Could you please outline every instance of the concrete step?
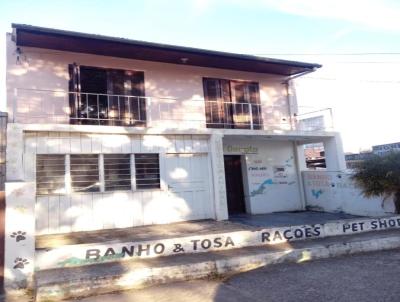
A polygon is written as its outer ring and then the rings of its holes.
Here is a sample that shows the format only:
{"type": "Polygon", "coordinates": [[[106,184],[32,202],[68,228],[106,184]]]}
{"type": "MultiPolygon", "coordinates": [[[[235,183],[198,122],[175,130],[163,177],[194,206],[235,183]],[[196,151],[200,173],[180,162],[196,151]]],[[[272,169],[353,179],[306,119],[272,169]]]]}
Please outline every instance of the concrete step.
{"type": "Polygon", "coordinates": [[[365,218],[347,219],[315,224],[292,225],[266,228],[252,227],[236,223],[222,222],[200,222],[190,227],[186,224],[182,225],[163,225],[164,231],[154,226],[121,230],[113,230],[83,233],[75,238],[67,238],[75,244],[65,244],[69,241],[58,235],[54,235],[39,238],[36,243],[37,249],[35,259],[36,270],[45,270],[66,267],[75,267],[93,265],[108,262],[130,261],[134,259],[144,259],[198,253],[206,253],[254,246],[275,245],[281,243],[354,234],[372,231],[381,231],[400,228],[400,215],[381,218],[365,218]]]}
{"type": "Polygon", "coordinates": [[[316,259],[332,257],[363,252],[391,249],[400,247],[400,230],[387,230],[378,232],[369,232],[344,236],[339,236],[282,243],[274,245],[245,247],[236,249],[193,254],[185,254],[145,259],[136,259],[128,261],[108,262],[100,264],[76,267],[41,270],[36,272],[36,295],[37,301],[48,301],[89,296],[129,289],[136,289],[170,282],[226,275],[251,270],[263,266],[286,262],[302,262],[316,259]]]}

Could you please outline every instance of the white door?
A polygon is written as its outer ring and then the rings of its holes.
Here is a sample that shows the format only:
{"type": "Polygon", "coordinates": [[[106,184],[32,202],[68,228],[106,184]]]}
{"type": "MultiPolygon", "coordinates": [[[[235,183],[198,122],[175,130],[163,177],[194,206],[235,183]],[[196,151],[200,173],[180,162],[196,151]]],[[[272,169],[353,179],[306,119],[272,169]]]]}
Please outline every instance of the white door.
{"type": "Polygon", "coordinates": [[[210,197],[210,183],[209,162],[207,154],[166,154],[166,165],[165,169],[166,175],[166,181],[171,199],[172,202],[176,201],[176,204],[184,204],[182,211],[186,219],[200,219],[213,218],[213,210],[212,201],[210,197]]]}

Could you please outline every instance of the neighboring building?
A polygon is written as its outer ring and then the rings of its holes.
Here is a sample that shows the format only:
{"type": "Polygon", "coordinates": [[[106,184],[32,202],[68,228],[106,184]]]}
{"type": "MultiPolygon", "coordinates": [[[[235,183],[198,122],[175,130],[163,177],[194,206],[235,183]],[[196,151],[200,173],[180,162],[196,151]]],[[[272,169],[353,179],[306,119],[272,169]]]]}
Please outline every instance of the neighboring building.
{"type": "Polygon", "coordinates": [[[35,234],[43,234],[127,227],[201,219],[227,219],[230,214],[241,213],[255,214],[305,209],[300,171],[305,169],[303,144],[323,142],[327,169],[334,171],[345,169],[340,137],[314,114],[299,114],[292,78],[314,71],[321,65],[188,48],[15,24],[12,33],[7,35],[7,105],[9,117],[7,159],[7,182],[10,188],[18,185],[19,195],[34,202],[35,234]],[[309,119],[318,121],[316,128],[309,119]]]}
{"type": "Polygon", "coordinates": [[[374,155],[384,155],[391,152],[399,152],[400,150],[400,142],[398,143],[394,143],[378,145],[372,146],[372,151],[368,151],[359,153],[349,154],[345,154],[346,165],[348,169],[355,169],[360,163],[374,155]]]}
{"type": "Polygon", "coordinates": [[[374,154],[371,152],[361,152],[363,153],[349,154],[345,154],[346,165],[347,169],[354,169],[358,167],[360,163],[369,158],[374,154]]]}
{"type": "Polygon", "coordinates": [[[310,169],[325,169],[326,167],[324,148],[323,144],[321,143],[317,143],[315,144],[308,144],[304,146],[305,150],[306,166],[310,169]]]}
{"type": "Polygon", "coordinates": [[[372,147],[372,151],[373,153],[379,155],[383,155],[392,152],[396,152],[400,151],[400,142],[398,142],[396,143],[384,144],[380,145],[376,145],[372,147]]]}

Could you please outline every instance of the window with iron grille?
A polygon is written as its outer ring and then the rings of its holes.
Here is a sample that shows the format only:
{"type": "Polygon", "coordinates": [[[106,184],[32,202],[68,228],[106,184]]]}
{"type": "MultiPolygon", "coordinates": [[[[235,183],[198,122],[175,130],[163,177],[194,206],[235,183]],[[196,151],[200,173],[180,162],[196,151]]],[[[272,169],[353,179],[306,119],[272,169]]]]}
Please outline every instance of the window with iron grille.
{"type": "Polygon", "coordinates": [[[135,164],[136,186],[137,189],[153,189],[160,188],[160,183],[159,154],[135,154],[135,164]]]}
{"type": "Polygon", "coordinates": [[[105,191],[131,190],[130,154],[104,154],[104,171],[105,191]]]}
{"type": "Polygon", "coordinates": [[[124,126],[146,126],[146,103],[144,81],[144,72],[140,71],[112,69],[108,69],[90,66],[80,66],[74,63],[69,66],[70,81],[69,82],[69,97],[71,116],[70,123],[75,124],[107,125],[124,126]]]}
{"type": "Polygon", "coordinates": [[[65,155],[45,154],[47,155],[37,155],[36,160],[36,185],[37,195],[58,194],[65,194],[65,155]]]}
{"type": "Polygon", "coordinates": [[[71,187],[73,192],[100,192],[99,167],[99,156],[96,154],[80,154],[78,155],[74,154],[70,156],[70,163],[71,183],[71,187]]]}
{"type": "Polygon", "coordinates": [[[212,78],[203,78],[203,87],[205,100],[206,118],[206,123],[208,128],[229,128],[252,129],[262,129],[262,119],[259,89],[259,84],[255,82],[240,81],[212,78]]]}

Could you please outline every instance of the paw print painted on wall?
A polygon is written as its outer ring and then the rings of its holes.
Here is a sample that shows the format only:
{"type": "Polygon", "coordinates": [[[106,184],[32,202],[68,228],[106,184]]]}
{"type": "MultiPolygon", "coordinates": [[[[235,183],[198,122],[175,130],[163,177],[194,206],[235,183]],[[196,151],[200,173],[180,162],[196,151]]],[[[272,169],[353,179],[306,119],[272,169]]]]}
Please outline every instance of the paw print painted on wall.
{"type": "Polygon", "coordinates": [[[15,265],[14,265],[13,269],[24,269],[25,267],[25,265],[29,264],[28,260],[26,259],[17,257],[14,261],[15,265]]]}
{"type": "Polygon", "coordinates": [[[26,239],[25,234],[26,236],[26,232],[19,231],[15,232],[14,232],[9,236],[16,239],[16,242],[18,242],[26,239]]]}

